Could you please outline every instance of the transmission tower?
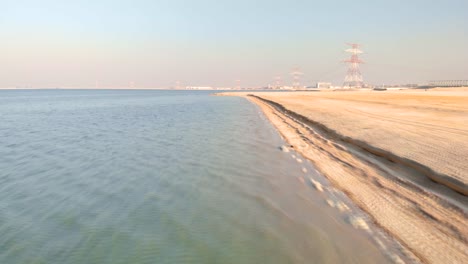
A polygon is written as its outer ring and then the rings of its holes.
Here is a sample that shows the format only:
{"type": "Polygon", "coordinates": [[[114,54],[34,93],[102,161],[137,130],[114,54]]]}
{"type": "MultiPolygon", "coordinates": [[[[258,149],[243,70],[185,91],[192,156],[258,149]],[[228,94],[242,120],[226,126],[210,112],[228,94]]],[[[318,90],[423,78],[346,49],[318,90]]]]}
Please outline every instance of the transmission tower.
{"type": "Polygon", "coordinates": [[[362,45],[351,43],[346,43],[352,48],[350,48],[344,51],[351,53],[351,55],[350,59],[344,61],[344,62],[349,64],[349,65],[343,86],[348,87],[363,87],[364,84],[363,81],[362,75],[360,71],[359,66],[360,64],[364,63],[363,61],[359,59],[358,54],[362,54],[363,52],[358,48],[362,45]]]}
{"type": "Polygon", "coordinates": [[[275,89],[280,89],[281,87],[282,80],[281,76],[276,76],[275,79],[275,89]]]}
{"type": "Polygon", "coordinates": [[[295,67],[291,73],[291,74],[293,77],[293,89],[299,89],[300,87],[300,79],[303,74],[300,70],[300,68],[296,67],[296,69],[295,67]]]}
{"type": "Polygon", "coordinates": [[[241,90],[241,81],[242,80],[238,79],[234,82],[236,82],[236,90],[241,90]]]}

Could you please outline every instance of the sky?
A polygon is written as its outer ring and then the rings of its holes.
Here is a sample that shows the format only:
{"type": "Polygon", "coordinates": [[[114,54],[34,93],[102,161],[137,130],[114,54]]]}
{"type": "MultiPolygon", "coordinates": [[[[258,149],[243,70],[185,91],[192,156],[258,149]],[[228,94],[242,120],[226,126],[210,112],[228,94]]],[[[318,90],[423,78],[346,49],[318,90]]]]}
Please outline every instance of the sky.
{"type": "Polygon", "coordinates": [[[396,0],[390,1],[370,0],[342,1],[286,0],[237,0],[233,1],[213,0],[67,0],[0,0],[0,87],[62,88],[125,87],[172,87],[179,81],[181,86],[206,86],[229,87],[239,84],[243,87],[258,87],[274,83],[275,76],[281,76],[284,85],[292,85],[290,71],[298,66],[304,74],[301,81],[302,85],[311,85],[318,81],[329,81],[341,86],[346,72],[346,43],[360,43],[364,52],[361,57],[365,62],[361,68],[365,83],[374,84],[424,83],[430,80],[468,79],[468,0],[396,0]]]}

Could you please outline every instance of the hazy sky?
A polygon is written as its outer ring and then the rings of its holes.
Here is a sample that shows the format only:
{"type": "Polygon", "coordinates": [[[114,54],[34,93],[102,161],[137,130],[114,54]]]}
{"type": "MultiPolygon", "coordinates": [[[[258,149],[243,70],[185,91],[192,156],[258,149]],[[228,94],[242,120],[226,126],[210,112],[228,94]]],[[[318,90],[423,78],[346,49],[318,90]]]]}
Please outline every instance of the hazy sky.
{"type": "Polygon", "coordinates": [[[94,87],[97,80],[102,87],[128,86],[133,80],[136,87],[157,87],[174,86],[177,79],[183,85],[212,86],[233,86],[238,78],[243,86],[262,86],[273,82],[274,76],[281,75],[286,85],[292,83],[289,71],[298,65],[304,73],[302,84],[309,85],[318,80],[342,83],[347,67],[341,62],[348,56],[344,51],[346,42],[362,43],[365,53],[361,58],[367,62],[361,67],[365,81],[373,84],[411,83],[442,79],[468,79],[468,0],[398,0],[312,1],[236,0],[230,1],[212,0],[160,0],[0,0],[0,87],[94,87]]]}

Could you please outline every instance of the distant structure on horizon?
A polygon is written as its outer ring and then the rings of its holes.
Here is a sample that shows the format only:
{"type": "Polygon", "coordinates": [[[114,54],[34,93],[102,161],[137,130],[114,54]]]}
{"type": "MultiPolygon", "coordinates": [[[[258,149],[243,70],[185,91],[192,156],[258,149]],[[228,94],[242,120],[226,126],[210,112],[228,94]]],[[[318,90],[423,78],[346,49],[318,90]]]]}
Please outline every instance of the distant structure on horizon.
{"type": "Polygon", "coordinates": [[[238,79],[234,82],[236,83],[235,88],[235,89],[240,90],[241,90],[241,81],[242,80],[238,79]]]}
{"type": "Polygon", "coordinates": [[[317,82],[315,86],[315,88],[322,89],[330,89],[332,86],[333,85],[329,82],[317,82]]]}
{"type": "Polygon", "coordinates": [[[275,89],[281,89],[282,84],[282,80],[281,76],[276,76],[275,79],[275,89]]]}
{"type": "Polygon", "coordinates": [[[291,73],[291,74],[293,77],[293,89],[297,89],[301,88],[300,79],[303,74],[300,70],[300,68],[296,67],[296,69],[295,67],[291,73]]]}
{"type": "Polygon", "coordinates": [[[344,62],[349,64],[349,65],[343,86],[346,87],[350,87],[354,88],[357,87],[363,87],[364,85],[362,74],[361,74],[359,66],[360,64],[364,63],[363,61],[359,59],[358,54],[362,54],[363,52],[359,49],[360,45],[361,44],[349,43],[346,44],[352,47],[344,51],[351,53],[351,55],[350,59],[344,61],[344,62]]]}
{"type": "Polygon", "coordinates": [[[468,87],[468,80],[433,80],[428,82],[428,86],[433,87],[468,87]]]}

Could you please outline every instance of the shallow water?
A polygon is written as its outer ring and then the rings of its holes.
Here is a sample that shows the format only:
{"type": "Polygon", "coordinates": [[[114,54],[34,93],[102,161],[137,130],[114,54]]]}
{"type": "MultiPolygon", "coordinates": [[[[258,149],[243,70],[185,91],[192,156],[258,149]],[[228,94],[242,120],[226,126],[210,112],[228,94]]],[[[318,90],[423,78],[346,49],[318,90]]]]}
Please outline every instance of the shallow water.
{"type": "Polygon", "coordinates": [[[0,263],[382,263],[389,260],[368,233],[352,228],[346,215],[327,205],[325,196],[307,183],[309,177],[319,177],[308,162],[297,163],[291,156],[297,154],[281,152],[278,147],[284,144],[278,133],[265,119],[257,107],[242,98],[209,96],[208,92],[171,91],[45,90],[19,91],[0,91],[0,263]]]}

